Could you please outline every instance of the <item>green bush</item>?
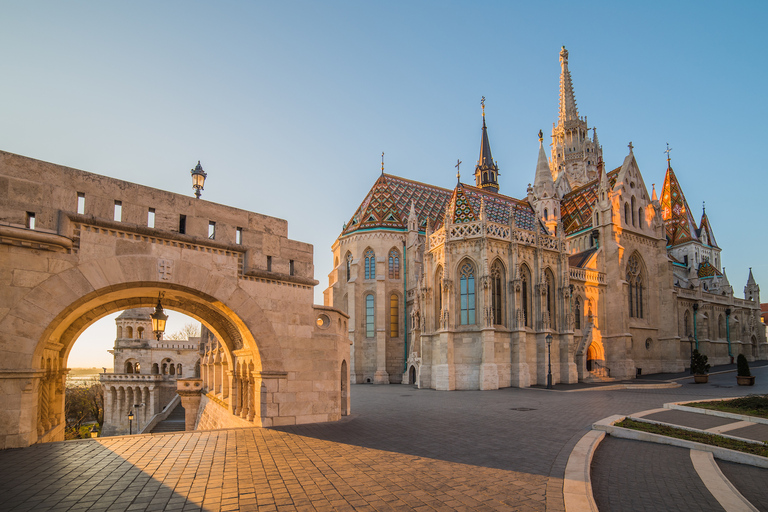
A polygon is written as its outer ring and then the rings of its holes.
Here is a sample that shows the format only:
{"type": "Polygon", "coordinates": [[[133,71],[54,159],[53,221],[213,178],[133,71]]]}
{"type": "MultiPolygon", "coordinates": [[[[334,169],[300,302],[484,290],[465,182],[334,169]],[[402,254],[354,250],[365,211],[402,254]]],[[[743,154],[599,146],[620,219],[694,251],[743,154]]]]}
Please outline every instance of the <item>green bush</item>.
{"type": "Polygon", "coordinates": [[[696,375],[703,375],[708,373],[710,366],[708,363],[708,357],[705,355],[700,353],[698,349],[694,349],[691,359],[691,366],[692,372],[696,375]]]}
{"type": "Polygon", "coordinates": [[[751,376],[749,366],[746,358],[743,354],[739,354],[737,358],[737,376],[747,377],[751,376]]]}

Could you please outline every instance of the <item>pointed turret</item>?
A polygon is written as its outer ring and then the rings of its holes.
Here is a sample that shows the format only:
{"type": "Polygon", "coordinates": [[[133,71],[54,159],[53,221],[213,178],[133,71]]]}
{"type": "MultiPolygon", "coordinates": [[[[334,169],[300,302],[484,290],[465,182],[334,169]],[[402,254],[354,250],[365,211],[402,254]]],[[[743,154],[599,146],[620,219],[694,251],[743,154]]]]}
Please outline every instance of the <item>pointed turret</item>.
{"type": "Polygon", "coordinates": [[[668,165],[661,193],[661,206],[662,218],[665,222],[666,228],[667,246],[675,246],[693,240],[698,241],[696,226],[684,195],[668,158],[668,165]]]}
{"type": "Polygon", "coordinates": [[[699,237],[703,243],[712,247],[718,247],[717,243],[714,236],[712,228],[710,224],[707,216],[705,206],[703,209],[701,220],[699,224],[699,237]]]}
{"type": "Polygon", "coordinates": [[[499,170],[492,157],[487,131],[484,106],[485,98],[483,97],[481,101],[482,107],[482,133],[480,153],[477,165],[475,171],[476,187],[497,192],[499,191],[498,178],[499,170]]]}
{"type": "Polygon", "coordinates": [[[744,289],[745,299],[754,301],[758,304],[760,304],[759,287],[756,282],[753,276],[752,269],[750,266],[749,273],[747,283],[744,289]]]}
{"type": "Polygon", "coordinates": [[[539,219],[544,223],[551,234],[555,234],[557,225],[559,218],[559,199],[555,192],[555,186],[543,146],[543,134],[539,130],[539,152],[533,189],[533,206],[539,219]]]}

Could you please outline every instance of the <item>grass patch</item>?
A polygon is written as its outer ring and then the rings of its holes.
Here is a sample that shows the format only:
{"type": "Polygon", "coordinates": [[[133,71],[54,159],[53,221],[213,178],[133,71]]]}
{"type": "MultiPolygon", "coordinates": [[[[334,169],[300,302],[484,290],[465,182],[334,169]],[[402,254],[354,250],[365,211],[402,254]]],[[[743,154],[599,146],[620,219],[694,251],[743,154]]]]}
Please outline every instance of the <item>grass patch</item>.
{"type": "Polygon", "coordinates": [[[640,422],[626,418],[620,422],[615,424],[616,426],[640,431],[647,432],[700,443],[729,449],[761,456],[768,457],[768,443],[757,444],[753,444],[724,437],[714,434],[696,432],[669,426],[640,422]]]}
{"type": "Polygon", "coordinates": [[[768,395],[749,395],[747,396],[729,400],[709,402],[699,402],[684,404],[688,406],[716,410],[725,412],[753,416],[768,419],[768,395]]]}

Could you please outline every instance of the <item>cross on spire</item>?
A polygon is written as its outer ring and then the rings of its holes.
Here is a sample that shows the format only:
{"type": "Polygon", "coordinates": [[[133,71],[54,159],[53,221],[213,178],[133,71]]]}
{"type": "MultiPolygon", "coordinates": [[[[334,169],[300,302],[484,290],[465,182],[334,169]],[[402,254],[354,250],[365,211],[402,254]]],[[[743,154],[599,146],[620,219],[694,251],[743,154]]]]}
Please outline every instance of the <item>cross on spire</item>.
{"type": "Polygon", "coordinates": [[[481,98],[482,116],[485,117],[485,98],[483,95],[481,98]]]}
{"type": "Polygon", "coordinates": [[[382,152],[381,157],[381,170],[382,176],[384,173],[384,152],[382,152]]]}
{"type": "Polygon", "coordinates": [[[666,150],[663,152],[667,154],[667,158],[668,166],[669,167],[671,159],[670,157],[670,153],[673,148],[670,148],[668,143],[666,143],[666,150]]]}
{"type": "Polygon", "coordinates": [[[631,141],[630,141],[628,145],[628,147],[630,151],[631,153],[633,149],[633,145],[631,141]]]}
{"type": "Polygon", "coordinates": [[[457,180],[460,184],[460,164],[462,163],[460,159],[457,159],[457,163],[455,166],[457,169],[457,173],[456,178],[457,176],[457,180]]]}

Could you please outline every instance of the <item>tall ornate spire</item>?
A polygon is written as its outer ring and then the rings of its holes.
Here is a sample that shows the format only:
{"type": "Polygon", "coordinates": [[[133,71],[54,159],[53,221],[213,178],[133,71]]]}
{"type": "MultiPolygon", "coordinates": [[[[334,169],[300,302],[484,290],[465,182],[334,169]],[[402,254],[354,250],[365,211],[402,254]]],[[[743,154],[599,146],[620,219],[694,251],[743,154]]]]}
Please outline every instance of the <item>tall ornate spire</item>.
{"type": "Polygon", "coordinates": [[[578,120],[578,112],[570,72],[568,68],[568,52],[563,45],[560,52],[561,75],[560,78],[560,93],[559,122],[562,126],[566,121],[578,120]]]}
{"type": "Polygon", "coordinates": [[[597,170],[597,163],[602,155],[602,150],[598,142],[595,128],[591,139],[586,117],[579,117],[571,76],[568,66],[568,52],[563,46],[559,54],[561,67],[558,121],[552,130],[551,171],[556,183],[561,182],[560,175],[564,173],[567,177],[570,187],[577,188],[585,185],[598,177],[597,170]]]}
{"type": "Polygon", "coordinates": [[[543,134],[541,130],[539,132],[539,143],[540,145],[534,183],[534,194],[537,199],[548,198],[552,198],[555,193],[554,184],[544,148],[543,147],[543,134]]]}
{"type": "Polygon", "coordinates": [[[482,111],[482,133],[480,153],[477,165],[475,171],[476,185],[477,187],[490,190],[494,192],[498,192],[499,188],[497,177],[499,173],[498,168],[492,157],[485,119],[485,96],[481,98],[482,111]]]}

